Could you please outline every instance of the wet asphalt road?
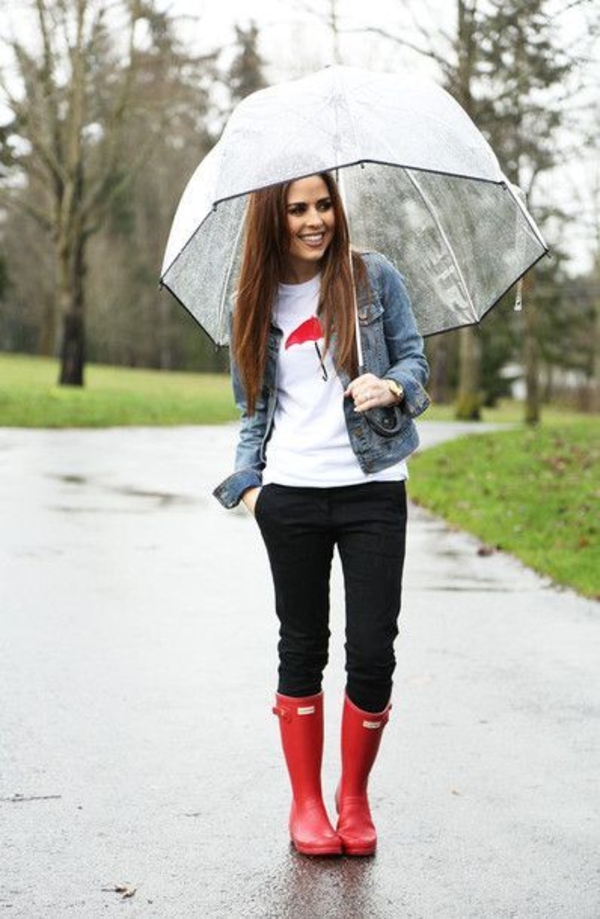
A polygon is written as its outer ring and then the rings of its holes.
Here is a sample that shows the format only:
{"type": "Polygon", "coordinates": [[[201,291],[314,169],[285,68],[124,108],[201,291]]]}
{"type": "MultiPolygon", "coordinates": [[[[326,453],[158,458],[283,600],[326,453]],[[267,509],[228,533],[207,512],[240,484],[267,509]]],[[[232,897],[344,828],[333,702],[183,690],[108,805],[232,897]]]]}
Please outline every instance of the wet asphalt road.
{"type": "MultiPolygon", "coordinates": [[[[381,844],[375,859],[309,860],[290,851],[286,828],[289,793],[270,707],[275,667],[275,628],[266,558],[253,520],[242,511],[224,512],[209,493],[231,464],[235,427],[50,432],[0,430],[0,916],[58,919],[116,916],[167,919],[280,917],[284,919],[493,919],[598,919],[600,915],[599,779],[600,605],[554,588],[505,555],[478,556],[478,541],[450,530],[438,520],[412,508],[393,714],[372,779],[372,798],[381,844]],[[127,900],[112,889],[117,884],[137,889],[127,900]]],[[[330,803],[336,780],[339,714],[343,687],[341,578],[336,568],[332,600],[332,657],[326,679],[327,736],[324,786],[330,803]]],[[[420,428],[425,445],[452,433],[448,426],[423,423],[420,428]]]]}

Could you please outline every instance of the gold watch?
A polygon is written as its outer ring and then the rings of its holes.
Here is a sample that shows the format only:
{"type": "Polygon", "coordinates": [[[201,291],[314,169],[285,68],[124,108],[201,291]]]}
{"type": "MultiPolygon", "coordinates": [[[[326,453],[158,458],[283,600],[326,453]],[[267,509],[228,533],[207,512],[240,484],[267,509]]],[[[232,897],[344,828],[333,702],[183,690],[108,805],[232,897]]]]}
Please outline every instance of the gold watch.
{"type": "Polygon", "coordinates": [[[391,392],[396,398],[398,403],[401,402],[404,397],[404,388],[393,379],[385,378],[385,381],[389,388],[391,392]]]}

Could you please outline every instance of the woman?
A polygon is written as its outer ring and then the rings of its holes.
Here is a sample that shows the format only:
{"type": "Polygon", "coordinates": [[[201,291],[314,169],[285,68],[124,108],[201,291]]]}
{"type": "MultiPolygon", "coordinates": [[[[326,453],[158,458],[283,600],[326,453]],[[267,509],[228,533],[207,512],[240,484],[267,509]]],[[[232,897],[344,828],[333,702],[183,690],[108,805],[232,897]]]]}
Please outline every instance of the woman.
{"type": "Polygon", "coordinates": [[[274,712],[279,716],[282,744],[293,793],[289,835],[298,852],[313,855],[370,855],[376,850],[376,835],[367,799],[367,782],[389,714],[406,530],[405,459],[418,444],[413,418],[427,408],[427,365],[401,275],[378,253],[350,254],[348,228],[336,182],[325,172],[258,192],[249,198],[243,256],[232,326],[232,366],[234,393],[243,415],[234,471],[214,492],[224,506],[233,507],[241,500],[255,516],[269,555],[280,627],[279,681],[274,712]],[[336,796],[338,827],[332,826],[323,803],[320,778],[323,742],[322,674],[328,658],[329,581],[333,549],[337,545],[343,569],[346,601],[346,690],[342,720],[342,773],[336,796]],[[355,334],[355,307],[358,311],[367,373],[358,373],[355,334]]]}

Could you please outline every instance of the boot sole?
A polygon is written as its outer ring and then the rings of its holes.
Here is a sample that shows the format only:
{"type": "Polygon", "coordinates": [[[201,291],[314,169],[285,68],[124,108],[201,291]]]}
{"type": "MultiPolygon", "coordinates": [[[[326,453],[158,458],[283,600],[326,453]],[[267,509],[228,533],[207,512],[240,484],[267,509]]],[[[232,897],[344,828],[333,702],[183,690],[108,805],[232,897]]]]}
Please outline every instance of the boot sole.
{"type": "Polygon", "coordinates": [[[360,848],[348,847],[344,846],[343,850],[343,854],[349,856],[367,857],[376,854],[376,846],[365,848],[360,848]]]}
{"type": "Polygon", "coordinates": [[[329,856],[342,855],[343,851],[342,846],[337,846],[317,847],[299,844],[292,840],[291,841],[291,845],[299,854],[311,856],[329,856]]]}

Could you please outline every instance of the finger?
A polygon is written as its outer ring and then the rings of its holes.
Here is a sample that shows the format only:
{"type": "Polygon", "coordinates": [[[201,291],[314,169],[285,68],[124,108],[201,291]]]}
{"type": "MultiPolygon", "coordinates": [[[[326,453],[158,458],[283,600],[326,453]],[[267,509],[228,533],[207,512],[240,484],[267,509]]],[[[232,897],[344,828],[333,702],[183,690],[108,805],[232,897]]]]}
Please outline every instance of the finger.
{"type": "Polygon", "coordinates": [[[351,384],[346,391],[345,394],[354,399],[355,403],[356,402],[364,401],[366,397],[366,393],[364,387],[356,386],[353,384],[351,384]]]}
{"type": "Polygon", "coordinates": [[[356,398],[359,393],[364,390],[364,381],[360,382],[359,378],[351,382],[346,389],[344,394],[356,398]]]}
{"type": "Polygon", "coordinates": [[[360,412],[365,412],[377,407],[381,404],[379,395],[375,395],[366,399],[355,404],[355,411],[360,412]]]}
{"type": "Polygon", "coordinates": [[[363,374],[353,379],[349,384],[345,391],[344,395],[354,395],[356,398],[356,390],[363,390],[370,384],[378,380],[371,372],[366,374],[363,374]]]}

